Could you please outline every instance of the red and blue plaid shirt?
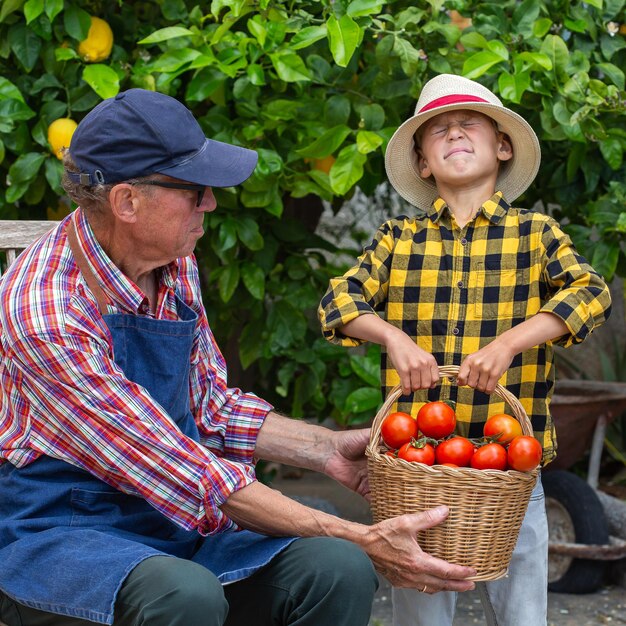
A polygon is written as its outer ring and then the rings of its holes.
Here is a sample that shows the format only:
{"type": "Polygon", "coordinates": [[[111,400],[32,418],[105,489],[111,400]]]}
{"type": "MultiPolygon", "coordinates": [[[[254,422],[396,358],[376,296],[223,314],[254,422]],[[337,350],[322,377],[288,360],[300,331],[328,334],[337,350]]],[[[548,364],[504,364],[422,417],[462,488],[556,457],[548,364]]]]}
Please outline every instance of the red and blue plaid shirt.
{"type": "MultiPolygon", "coordinates": [[[[121,491],[144,498],[180,526],[207,534],[235,526],[218,508],[234,492],[255,480],[254,452],[257,433],[272,406],[253,395],[226,386],[226,366],[209,326],[201,299],[197,266],[194,256],[182,258],[161,269],[156,318],[177,320],[176,294],[199,315],[193,343],[189,393],[191,411],[199,428],[201,444],[185,437],[145,389],[126,378],[113,359],[113,346],[109,331],[71,253],[65,233],[65,221],[19,256],[0,282],[0,463],[9,462],[21,468],[44,454],[81,467],[121,491]]],[[[109,259],[95,238],[80,208],[76,219],[79,242],[111,305],[108,312],[135,315],[149,314],[145,296],[109,259]]]]}

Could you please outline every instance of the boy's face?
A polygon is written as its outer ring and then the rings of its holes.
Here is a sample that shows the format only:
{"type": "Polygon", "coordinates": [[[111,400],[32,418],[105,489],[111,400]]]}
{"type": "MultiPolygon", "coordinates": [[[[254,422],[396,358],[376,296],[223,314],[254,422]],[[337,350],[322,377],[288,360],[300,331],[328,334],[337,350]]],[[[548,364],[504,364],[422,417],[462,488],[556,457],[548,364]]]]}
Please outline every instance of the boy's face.
{"type": "Polygon", "coordinates": [[[498,131],[492,118],[472,110],[454,110],[436,116],[429,120],[421,127],[418,151],[418,164],[421,178],[433,177],[439,190],[445,189],[466,188],[468,184],[474,186],[485,184],[493,189],[489,193],[495,192],[495,185],[501,161],[506,161],[513,157],[512,146],[507,136],[498,131]]]}

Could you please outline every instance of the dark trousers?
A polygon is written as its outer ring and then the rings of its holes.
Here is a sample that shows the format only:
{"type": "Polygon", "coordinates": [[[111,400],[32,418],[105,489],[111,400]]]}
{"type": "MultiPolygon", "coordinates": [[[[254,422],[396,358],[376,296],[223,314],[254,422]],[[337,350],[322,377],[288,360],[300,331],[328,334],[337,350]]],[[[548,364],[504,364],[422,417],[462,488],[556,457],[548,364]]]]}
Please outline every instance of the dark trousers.
{"type": "MultiPolygon", "coordinates": [[[[145,560],[133,570],[118,593],[113,626],[364,626],[368,624],[374,594],[378,585],[377,578],[369,558],[351,542],[330,538],[309,538],[295,541],[263,568],[247,579],[224,586],[205,568],[189,561],[172,557],[152,557],[145,560]]],[[[0,620],[10,626],[85,626],[94,622],[52,614],[20,605],[0,593],[0,620]]]]}

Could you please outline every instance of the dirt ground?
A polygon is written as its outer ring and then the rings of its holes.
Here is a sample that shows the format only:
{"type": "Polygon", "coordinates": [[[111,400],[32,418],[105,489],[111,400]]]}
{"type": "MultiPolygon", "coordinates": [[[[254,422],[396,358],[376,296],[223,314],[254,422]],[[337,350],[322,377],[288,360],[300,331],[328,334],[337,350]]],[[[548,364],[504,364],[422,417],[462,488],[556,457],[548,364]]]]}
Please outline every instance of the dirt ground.
{"type": "MultiPolygon", "coordinates": [[[[626,624],[626,589],[621,586],[607,586],[592,594],[578,595],[549,593],[548,626],[590,626],[611,624],[617,626],[626,624]]],[[[328,505],[331,512],[337,512],[344,518],[365,523],[371,522],[371,517],[367,503],[358,496],[327,478],[311,472],[293,471],[289,468],[281,467],[270,485],[286,495],[295,497],[312,506],[318,506],[323,509],[328,505]]],[[[459,596],[454,626],[467,626],[486,623],[477,592],[468,592],[459,596]]],[[[392,626],[392,612],[390,587],[387,581],[381,577],[381,584],[376,596],[374,603],[370,626],[392,626]]]]}

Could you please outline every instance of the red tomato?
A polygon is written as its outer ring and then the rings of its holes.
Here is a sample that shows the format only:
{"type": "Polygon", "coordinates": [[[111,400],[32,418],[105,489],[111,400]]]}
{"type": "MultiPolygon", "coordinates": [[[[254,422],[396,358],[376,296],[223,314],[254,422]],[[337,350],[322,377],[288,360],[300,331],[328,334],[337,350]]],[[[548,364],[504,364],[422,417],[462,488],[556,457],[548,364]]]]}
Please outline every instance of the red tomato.
{"type": "Polygon", "coordinates": [[[505,470],[507,467],[507,451],[500,443],[489,443],[477,449],[471,459],[471,467],[477,469],[490,469],[505,470]]]}
{"type": "Polygon", "coordinates": [[[497,437],[497,441],[502,444],[507,444],[514,438],[523,434],[521,425],[518,420],[511,416],[506,414],[499,414],[489,417],[484,426],[483,433],[486,437],[497,437]]]}
{"type": "Polygon", "coordinates": [[[438,444],[435,451],[437,464],[453,464],[462,467],[469,466],[472,457],[474,453],[474,444],[464,437],[456,436],[450,439],[447,439],[438,444]]]}
{"type": "Polygon", "coordinates": [[[388,450],[384,452],[384,455],[391,456],[389,457],[397,458],[397,450],[388,450]]]}
{"type": "Polygon", "coordinates": [[[401,458],[407,461],[423,463],[427,465],[433,465],[435,461],[435,449],[432,444],[420,442],[410,442],[403,445],[398,451],[398,458],[401,458]]]}
{"type": "Polygon", "coordinates": [[[395,412],[388,415],[384,420],[381,426],[381,435],[384,442],[388,447],[395,449],[399,448],[405,443],[409,442],[418,435],[418,428],[416,420],[407,413],[399,412],[395,412]]]}
{"type": "Polygon", "coordinates": [[[456,416],[453,408],[444,402],[440,401],[436,401],[427,403],[421,407],[417,415],[417,422],[419,429],[426,437],[430,437],[436,439],[441,439],[453,433],[456,423],[456,416]]]}
{"type": "Polygon", "coordinates": [[[542,457],[542,447],[538,440],[531,436],[517,436],[509,445],[507,455],[509,466],[513,469],[519,471],[530,471],[536,468],[540,464],[542,457]]]}

